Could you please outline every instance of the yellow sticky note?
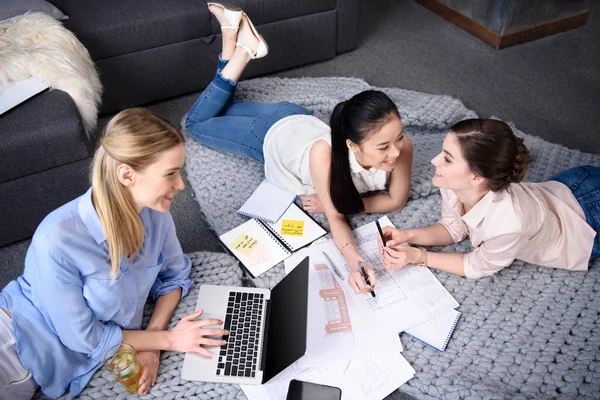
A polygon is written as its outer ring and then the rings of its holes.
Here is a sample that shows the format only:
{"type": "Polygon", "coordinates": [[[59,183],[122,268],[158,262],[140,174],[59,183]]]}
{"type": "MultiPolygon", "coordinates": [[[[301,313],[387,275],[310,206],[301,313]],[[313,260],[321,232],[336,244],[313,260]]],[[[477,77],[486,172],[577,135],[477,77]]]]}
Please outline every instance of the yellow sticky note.
{"type": "Polygon", "coordinates": [[[235,250],[242,253],[242,254],[246,255],[250,254],[255,247],[256,247],[259,242],[258,240],[252,237],[245,233],[241,233],[231,244],[230,247],[235,250]]]}
{"type": "Polygon", "coordinates": [[[282,220],[281,234],[285,235],[294,236],[302,236],[304,229],[304,221],[300,220],[282,220]]]}

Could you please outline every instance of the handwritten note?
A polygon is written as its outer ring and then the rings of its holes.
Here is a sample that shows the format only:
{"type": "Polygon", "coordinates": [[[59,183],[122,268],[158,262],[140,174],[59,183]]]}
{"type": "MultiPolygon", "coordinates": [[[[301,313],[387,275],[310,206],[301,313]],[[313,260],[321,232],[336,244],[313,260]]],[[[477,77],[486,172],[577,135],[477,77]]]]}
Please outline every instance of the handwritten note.
{"type": "Polygon", "coordinates": [[[269,262],[271,260],[271,256],[267,247],[264,243],[259,243],[256,247],[247,258],[247,262],[249,266],[255,266],[260,264],[269,262]]]}
{"type": "Polygon", "coordinates": [[[245,233],[242,233],[231,243],[230,247],[239,252],[247,256],[252,252],[259,242],[258,240],[245,233]]]}
{"type": "Polygon", "coordinates": [[[300,220],[282,220],[281,233],[282,235],[297,236],[303,236],[304,228],[304,221],[300,220]]]}

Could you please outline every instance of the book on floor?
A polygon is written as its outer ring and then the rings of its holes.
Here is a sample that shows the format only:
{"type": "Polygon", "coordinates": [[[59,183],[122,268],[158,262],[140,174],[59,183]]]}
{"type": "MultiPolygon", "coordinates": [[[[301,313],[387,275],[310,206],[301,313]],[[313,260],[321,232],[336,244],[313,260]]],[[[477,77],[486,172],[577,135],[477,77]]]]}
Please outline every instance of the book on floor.
{"type": "Polygon", "coordinates": [[[404,331],[408,335],[441,352],[445,351],[449,341],[459,321],[461,314],[459,311],[452,309],[422,323],[404,331]]]}
{"type": "Polygon", "coordinates": [[[231,253],[238,259],[249,274],[254,278],[260,275],[290,256],[295,251],[309,244],[327,233],[322,227],[313,220],[310,216],[293,202],[287,209],[280,218],[272,223],[262,221],[256,218],[251,219],[231,230],[219,236],[220,240],[231,253]]]}
{"type": "Polygon", "coordinates": [[[0,92],[0,114],[2,114],[41,92],[49,88],[48,84],[40,78],[35,77],[31,77],[26,79],[10,83],[4,86],[0,92]]]}
{"type": "Polygon", "coordinates": [[[278,221],[283,214],[294,201],[296,197],[295,194],[274,184],[264,180],[257,188],[241,207],[237,212],[243,215],[271,223],[278,221]]]}

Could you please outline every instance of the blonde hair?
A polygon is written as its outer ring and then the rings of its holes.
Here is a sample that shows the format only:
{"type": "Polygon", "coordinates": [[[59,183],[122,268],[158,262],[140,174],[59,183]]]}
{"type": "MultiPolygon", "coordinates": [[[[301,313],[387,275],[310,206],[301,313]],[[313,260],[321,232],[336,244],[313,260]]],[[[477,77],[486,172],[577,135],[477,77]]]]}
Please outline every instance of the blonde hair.
{"type": "Polygon", "coordinates": [[[125,163],[135,171],[141,171],[156,160],[160,153],[184,142],[184,137],[176,127],[164,119],[143,108],[130,108],[119,113],[111,119],[95,153],[91,169],[92,201],[99,216],[107,239],[112,278],[115,278],[119,271],[121,255],[125,255],[129,260],[140,253],[144,237],[144,227],[132,198],[117,176],[117,167],[125,163]]]}

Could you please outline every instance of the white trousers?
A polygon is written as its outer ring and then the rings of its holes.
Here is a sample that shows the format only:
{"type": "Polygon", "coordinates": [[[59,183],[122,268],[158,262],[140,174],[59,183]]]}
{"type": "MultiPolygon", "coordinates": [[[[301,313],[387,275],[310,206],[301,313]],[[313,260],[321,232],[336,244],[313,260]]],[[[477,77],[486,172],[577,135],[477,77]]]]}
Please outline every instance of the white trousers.
{"type": "Polygon", "coordinates": [[[13,333],[11,319],[4,311],[0,309],[0,400],[27,399],[31,399],[35,393],[38,387],[31,374],[22,365],[16,353],[16,342],[13,333]]]}

